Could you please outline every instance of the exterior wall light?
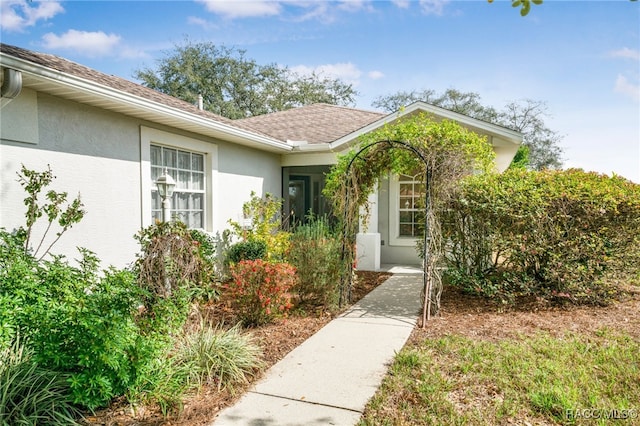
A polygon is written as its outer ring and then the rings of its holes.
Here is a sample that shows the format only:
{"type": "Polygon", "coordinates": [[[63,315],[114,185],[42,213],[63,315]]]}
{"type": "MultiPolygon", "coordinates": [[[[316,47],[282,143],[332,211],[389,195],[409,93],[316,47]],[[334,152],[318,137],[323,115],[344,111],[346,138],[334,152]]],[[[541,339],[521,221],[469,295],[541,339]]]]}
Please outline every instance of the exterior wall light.
{"type": "Polygon", "coordinates": [[[162,218],[163,222],[170,221],[171,217],[171,198],[173,194],[176,183],[174,179],[169,175],[167,170],[165,167],[164,173],[155,181],[157,188],[158,192],[162,200],[162,218]]]}

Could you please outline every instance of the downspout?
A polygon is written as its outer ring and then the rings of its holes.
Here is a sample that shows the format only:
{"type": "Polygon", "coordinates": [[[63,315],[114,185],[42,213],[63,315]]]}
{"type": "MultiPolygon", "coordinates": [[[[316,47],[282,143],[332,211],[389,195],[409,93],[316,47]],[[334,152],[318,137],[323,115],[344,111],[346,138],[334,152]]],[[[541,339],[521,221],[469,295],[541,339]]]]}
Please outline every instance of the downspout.
{"type": "Polygon", "coordinates": [[[20,94],[22,87],[22,76],[21,72],[13,69],[7,68],[3,68],[3,79],[2,84],[0,89],[1,101],[0,107],[3,107],[14,99],[20,94]]]}

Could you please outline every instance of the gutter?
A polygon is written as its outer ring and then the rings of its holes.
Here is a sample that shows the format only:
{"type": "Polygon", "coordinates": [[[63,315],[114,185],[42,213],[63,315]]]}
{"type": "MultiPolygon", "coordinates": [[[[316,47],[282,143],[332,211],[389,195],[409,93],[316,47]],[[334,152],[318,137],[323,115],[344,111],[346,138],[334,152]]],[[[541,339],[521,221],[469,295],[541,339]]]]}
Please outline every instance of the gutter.
{"type": "Polygon", "coordinates": [[[22,89],[22,73],[17,70],[9,68],[3,68],[3,79],[2,84],[0,88],[0,97],[2,100],[0,106],[0,108],[5,106],[19,95],[22,89]]]}

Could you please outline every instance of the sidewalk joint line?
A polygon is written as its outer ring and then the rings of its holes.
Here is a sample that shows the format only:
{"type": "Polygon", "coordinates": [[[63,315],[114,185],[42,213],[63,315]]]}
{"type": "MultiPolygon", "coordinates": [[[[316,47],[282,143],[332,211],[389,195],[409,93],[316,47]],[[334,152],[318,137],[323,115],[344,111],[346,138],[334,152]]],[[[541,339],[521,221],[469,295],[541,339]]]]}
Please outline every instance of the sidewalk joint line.
{"type": "Polygon", "coordinates": [[[248,391],[251,393],[275,398],[288,400],[296,402],[300,402],[315,405],[328,407],[342,410],[349,411],[356,413],[363,414],[363,411],[358,410],[329,404],[304,400],[283,396],[266,393],[259,392],[255,391],[248,391]]]}

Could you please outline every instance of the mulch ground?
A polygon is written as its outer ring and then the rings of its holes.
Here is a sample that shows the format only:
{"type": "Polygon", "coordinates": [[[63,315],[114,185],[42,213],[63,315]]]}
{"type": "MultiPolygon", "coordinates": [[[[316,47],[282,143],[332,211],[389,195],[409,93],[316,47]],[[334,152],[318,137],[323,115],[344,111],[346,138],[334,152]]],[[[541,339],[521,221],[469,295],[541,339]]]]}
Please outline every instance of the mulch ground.
{"type": "Polygon", "coordinates": [[[640,288],[629,288],[629,292],[618,301],[606,306],[579,306],[571,305],[555,306],[531,300],[527,300],[508,308],[501,304],[473,297],[452,288],[446,288],[441,297],[441,312],[428,323],[425,329],[416,328],[411,339],[434,338],[455,334],[475,339],[497,340],[544,332],[557,336],[562,336],[568,332],[581,333],[594,333],[604,328],[620,331],[629,335],[636,340],[640,340],[640,288]]]}

